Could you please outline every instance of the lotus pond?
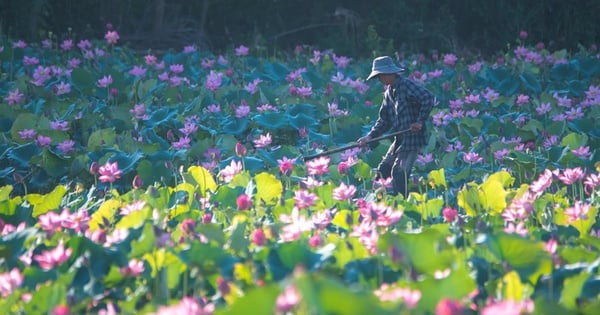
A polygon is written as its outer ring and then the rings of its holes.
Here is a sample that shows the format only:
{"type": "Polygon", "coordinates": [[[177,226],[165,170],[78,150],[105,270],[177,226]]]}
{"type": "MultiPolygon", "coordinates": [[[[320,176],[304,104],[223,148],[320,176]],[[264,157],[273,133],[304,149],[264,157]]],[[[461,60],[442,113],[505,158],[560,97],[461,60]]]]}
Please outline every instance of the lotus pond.
{"type": "Polygon", "coordinates": [[[3,39],[0,50],[0,308],[11,314],[596,314],[600,313],[600,247],[598,215],[600,184],[597,149],[600,145],[600,56],[594,46],[577,52],[548,50],[523,38],[492,60],[465,54],[395,55],[410,77],[433,91],[438,99],[427,126],[431,140],[416,163],[407,198],[386,193],[389,180],[374,180],[374,169],[387,148],[389,140],[307,161],[302,157],[352,143],[369,129],[378,113],[383,86],[364,79],[370,71],[371,59],[359,60],[300,45],[294,52],[277,54],[243,45],[219,55],[192,45],[164,52],[137,52],[120,43],[117,31],[110,30],[104,39],[70,39],[28,43],[3,39]]]}

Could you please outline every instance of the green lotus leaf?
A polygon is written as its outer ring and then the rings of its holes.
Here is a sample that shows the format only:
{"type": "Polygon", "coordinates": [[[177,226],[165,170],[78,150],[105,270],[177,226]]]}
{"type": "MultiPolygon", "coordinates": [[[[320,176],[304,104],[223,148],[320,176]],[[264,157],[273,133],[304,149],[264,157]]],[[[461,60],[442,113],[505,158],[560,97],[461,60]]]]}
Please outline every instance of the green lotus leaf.
{"type": "Polygon", "coordinates": [[[254,180],[256,184],[255,204],[260,204],[264,203],[267,205],[274,205],[278,203],[282,195],[283,189],[283,184],[273,175],[269,173],[263,172],[255,175],[254,180]]]}
{"type": "Polygon", "coordinates": [[[534,285],[538,282],[540,276],[551,274],[553,264],[549,253],[545,251],[542,244],[538,242],[532,242],[528,240],[512,234],[495,234],[493,235],[487,235],[485,243],[488,247],[491,253],[495,255],[500,260],[509,264],[509,266],[518,272],[522,282],[534,285]]]}
{"type": "Polygon", "coordinates": [[[105,225],[105,222],[111,224],[115,221],[115,218],[119,208],[121,207],[121,201],[114,199],[109,199],[100,204],[98,208],[95,212],[91,214],[89,225],[89,230],[94,231],[100,229],[105,225]]]}
{"type": "Polygon", "coordinates": [[[90,135],[87,141],[87,149],[90,151],[96,151],[103,148],[108,148],[112,147],[115,143],[116,137],[116,131],[112,128],[104,128],[106,129],[101,129],[94,132],[90,135]]]}
{"type": "Polygon", "coordinates": [[[33,211],[32,216],[35,218],[49,211],[54,210],[58,210],[62,204],[63,198],[68,191],[67,187],[62,185],[58,185],[49,193],[44,195],[38,194],[29,194],[25,196],[25,200],[30,203],[33,207],[33,211]]]}
{"type": "Polygon", "coordinates": [[[186,181],[198,187],[202,195],[205,196],[207,192],[212,191],[210,192],[216,191],[217,185],[214,179],[212,174],[205,168],[201,166],[190,166],[187,171],[183,176],[186,181]]]}

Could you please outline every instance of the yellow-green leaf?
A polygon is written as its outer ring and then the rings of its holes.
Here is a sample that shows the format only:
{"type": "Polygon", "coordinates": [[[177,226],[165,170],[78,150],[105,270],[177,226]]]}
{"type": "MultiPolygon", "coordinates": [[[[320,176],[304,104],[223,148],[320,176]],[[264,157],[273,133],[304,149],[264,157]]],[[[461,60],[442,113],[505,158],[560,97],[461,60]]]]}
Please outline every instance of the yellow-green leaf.
{"type": "Polygon", "coordinates": [[[92,232],[100,228],[100,224],[104,224],[104,220],[111,224],[114,222],[115,215],[117,214],[117,210],[121,207],[121,201],[114,199],[110,199],[103,202],[96,211],[92,215],[89,224],[89,228],[92,232]]]}
{"type": "Polygon", "coordinates": [[[263,172],[264,173],[257,174],[254,179],[256,183],[256,187],[257,191],[255,197],[255,202],[257,205],[263,202],[267,205],[275,205],[279,200],[282,194],[283,190],[283,186],[281,182],[273,175],[269,173],[263,172]]]}
{"type": "Polygon", "coordinates": [[[341,228],[348,230],[350,229],[350,225],[348,223],[350,218],[350,223],[352,218],[350,216],[352,215],[351,211],[347,210],[341,210],[336,213],[331,223],[341,228]]]}
{"type": "Polygon", "coordinates": [[[13,189],[13,186],[11,185],[5,185],[7,186],[0,187],[0,201],[3,201],[8,200],[13,189]]]}
{"type": "Polygon", "coordinates": [[[507,207],[506,197],[508,193],[505,189],[503,185],[497,177],[489,177],[481,186],[480,194],[479,198],[481,202],[483,209],[487,210],[493,215],[500,213],[507,207]]]}
{"type": "Polygon", "coordinates": [[[444,201],[442,199],[438,198],[433,198],[435,199],[430,199],[423,203],[421,203],[417,204],[417,208],[423,218],[433,217],[437,217],[439,215],[440,211],[444,205],[444,201]]]}
{"type": "Polygon", "coordinates": [[[131,213],[127,215],[117,222],[116,227],[118,229],[124,229],[137,228],[144,224],[145,220],[149,218],[152,212],[151,208],[146,206],[142,209],[131,213]]]}
{"type": "Polygon", "coordinates": [[[442,169],[431,171],[428,175],[428,181],[432,184],[433,188],[440,186],[447,188],[447,182],[445,176],[445,172],[444,168],[440,168],[442,169]]]}
{"type": "Polygon", "coordinates": [[[509,264],[511,268],[518,272],[522,282],[528,282],[535,286],[540,276],[552,273],[553,263],[549,253],[545,251],[541,242],[534,242],[512,234],[502,234],[488,235],[486,240],[487,248],[499,259],[509,264]]]}
{"type": "Polygon", "coordinates": [[[508,188],[513,184],[515,180],[514,178],[509,172],[505,171],[499,171],[489,176],[488,180],[492,180],[500,182],[504,188],[508,188]]]}
{"type": "Polygon", "coordinates": [[[62,185],[59,185],[51,192],[45,195],[33,194],[28,194],[25,198],[29,203],[33,205],[33,211],[32,216],[37,217],[49,211],[57,209],[60,207],[63,197],[67,191],[66,187],[62,185]]]}
{"type": "Polygon", "coordinates": [[[199,189],[202,196],[206,196],[206,191],[216,191],[217,185],[211,173],[205,168],[201,166],[190,166],[187,172],[183,174],[184,179],[188,182],[194,185],[198,186],[199,189]]]}
{"type": "Polygon", "coordinates": [[[507,300],[520,301],[528,297],[534,290],[528,291],[530,288],[521,282],[519,275],[515,270],[509,272],[503,277],[502,281],[498,283],[499,288],[499,292],[501,292],[503,300],[507,300]]]}
{"type": "Polygon", "coordinates": [[[480,212],[482,207],[477,186],[473,183],[469,183],[468,186],[463,187],[459,192],[457,197],[458,205],[464,209],[465,209],[467,215],[472,216],[476,216],[480,212]]]}

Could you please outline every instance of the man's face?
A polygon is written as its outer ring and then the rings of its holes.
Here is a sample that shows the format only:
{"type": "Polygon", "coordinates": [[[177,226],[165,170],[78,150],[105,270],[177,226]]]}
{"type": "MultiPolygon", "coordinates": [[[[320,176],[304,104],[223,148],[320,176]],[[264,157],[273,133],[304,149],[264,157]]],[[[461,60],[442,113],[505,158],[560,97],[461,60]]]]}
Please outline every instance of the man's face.
{"type": "Polygon", "coordinates": [[[377,76],[380,82],[384,85],[389,85],[393,83],[395,79],[396,74],[380,74],[377,76]]]}

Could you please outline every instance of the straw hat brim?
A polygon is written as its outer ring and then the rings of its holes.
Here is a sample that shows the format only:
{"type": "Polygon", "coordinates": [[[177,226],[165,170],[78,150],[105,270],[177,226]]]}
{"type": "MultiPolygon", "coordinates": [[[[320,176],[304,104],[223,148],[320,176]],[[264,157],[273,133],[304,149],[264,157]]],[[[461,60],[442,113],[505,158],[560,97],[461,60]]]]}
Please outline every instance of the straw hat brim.
{"type": "Polygon", "coordinates": [[[405,69],[395,66],[387,66],[380,69],[373,70],[367,78],[367,81],[379,75],[380,74],[393,74],[405,71],[405,69]]]}

